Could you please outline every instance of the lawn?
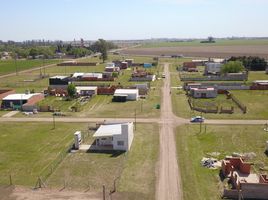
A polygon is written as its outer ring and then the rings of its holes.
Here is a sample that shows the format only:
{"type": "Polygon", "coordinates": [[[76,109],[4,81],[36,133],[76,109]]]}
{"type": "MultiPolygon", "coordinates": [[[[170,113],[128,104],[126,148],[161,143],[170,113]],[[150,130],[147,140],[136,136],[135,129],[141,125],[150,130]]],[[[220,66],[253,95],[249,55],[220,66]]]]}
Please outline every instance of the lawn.
{"type": "Polygon", "coordinates": [[[0,63],[0,75],[11,73],[15,73],[16,71],[16,67],[17,65],[17,70],[18,72],[21,71],[28,69],[34,68],[36,67],[40,67],[45,65],[54,64],[59,62],[59,60],[41,60],[35,59],[37,60],[17,60],[16,62],[13,60],[4,60],[6,61],[1,60],[0,63]]]}
{"type": "MultiPolygon", "coordinates": [[[[235,109],[234,114],[203,114],[204,117],[208,119],[267,119],[268,117],[268,112],[266,108],[267,108],[268,104],[268,91],[232,91],[235,97],[239,99],[243,104],[247,106],[247,112],[248,113],[244,114],[233,104],[233,105],[235,109]]],[[[187,96],[186,96],[184,91],[180,90],[176,90],[176,92],[174,88],[173,92],[172,97],[173,112],[180,117],[189,118],[196,115],[200,115],[200,113],[195,111],[190,110],[190,109],[189,105],[187,101],[187,96]]],[[[205,102],[209,101],[212,102],[216,100],[196,100],[200,102],[205,102]]],[[[229,105],[224,102],[225,107],[226,109],[229,105]]]]}
{"type": "MultiPolygon", "coordinates": [[[[65,180],[67,187],[72,188],[88,189],[100,191],[102,190],[102,185],[106,186],[107,191],[112,190],[114,181],[117,177],[116,183],[118,199],[154,199],[155,187],[155,175],[156,163],[158,158],[159,134],[158,135],[159,130],[158,126],[154,124],[138,124],[137,129],[134,133],[134,138],[131,149],[128,153],[81,153],[83,152],[70,154],[60,165],[53,175],[48,180],[48,184],[55,187],[62,187],[65,180]]],[[[89,136],[88,142],[89,144],[93,141],[92,136],[89,136]]]]}
{"type": "Polygon", "coordinates": [[[56,123],[56,128],[53,130],[53,123],[12,123],[1,123],[0,136],[0,184],[9,184],[9,176],[11,173],[13,184],[19,185],[34,186],[39,175],[43,176],[43,174],[49,165],[58,157],[61,152],[65,152],[67,147],[69,146],[73,139],[73,133],[77,130],[85,130],[89,124],[70,124],[56,123]]]}
{"type": "Polygon", "coordinates": [[[254,171],[258,171],[260,166],[268,166],[268,160],[266,154],[264,153],[265,149],[265,143],[268,139],[267,132],[263,131],[263,126],[228,126],[206,125],[206,133],[204,125],[202,128],[202,133],[199,133],[199,125],[185,125],[177,128],[176,138],[178,159],[179,166],[181,171],[183,190],[183,195],[185,200],[204,200],[202,199],[213,200],[221,199],[220,197],[222,189],[222,183],[219,178],[219,170],[212,170],[202,167],[200,163],[202,157],[208,156],[207,153],[217,152],[221,153],[218,159],[221,159],[235,152],[241,153],[252,152],[256,153],[256,157],[250,161],[254,162],[254,171]]]}

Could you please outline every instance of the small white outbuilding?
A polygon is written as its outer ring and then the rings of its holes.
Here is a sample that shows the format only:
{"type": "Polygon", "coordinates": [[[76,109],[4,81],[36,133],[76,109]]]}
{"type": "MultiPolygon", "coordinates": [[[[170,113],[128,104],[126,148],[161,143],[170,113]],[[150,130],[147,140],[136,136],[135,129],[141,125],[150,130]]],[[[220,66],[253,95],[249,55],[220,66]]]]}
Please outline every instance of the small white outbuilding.
{"type": "Polygon", "coordinates": [[[126,98],[126,100],[133,100],[135,101],[139,99],[139,90],[137,89],[116,89],[114,94],[115,98],[117,96],[125,96],[126,98]]]}
{"type": "Polygon", "coordinates": [[[133,122],[129,122],[127,123],[112,124],[106,125],[101,125],[95,133],[94,132],[93,138],[95,138],[95,144],[98,149],[107,149],[107,147],[111,147],[112,150],[117,150],[126,151],[130,150],[132,142],[134,137],[133,126],[133,122]]]}

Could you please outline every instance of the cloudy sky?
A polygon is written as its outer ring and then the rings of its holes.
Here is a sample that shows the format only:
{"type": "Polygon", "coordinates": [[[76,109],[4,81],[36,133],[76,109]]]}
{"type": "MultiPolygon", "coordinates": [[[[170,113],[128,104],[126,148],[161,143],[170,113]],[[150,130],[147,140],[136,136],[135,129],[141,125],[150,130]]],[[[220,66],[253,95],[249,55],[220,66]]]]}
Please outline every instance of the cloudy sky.
{"type": "Polygon", "coordinates": [[[256,36],[261,37],[268,36],[268,0],[0,0],[1,10],[0,14],[1,20],[0,40],[16,40],[18,41],[30,39],[70,40],[83,38],[92,40],[100,38],[109,39],[137,39],[158,38],[162,37],[169,38],[197,38],[211,36],[215,37],[238,36],[256,36]]]}

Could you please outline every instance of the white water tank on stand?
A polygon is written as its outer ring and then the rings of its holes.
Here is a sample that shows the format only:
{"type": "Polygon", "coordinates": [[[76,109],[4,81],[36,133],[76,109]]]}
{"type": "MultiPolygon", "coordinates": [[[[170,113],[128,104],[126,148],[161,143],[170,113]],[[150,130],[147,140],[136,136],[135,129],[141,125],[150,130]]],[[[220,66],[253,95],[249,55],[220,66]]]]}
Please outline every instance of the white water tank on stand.
{"type": "Polygon", "coordinates": [[[79,145],[81,144],[82,140],[81,135],[81,131],[76,131],[74,134],[74,147],[75,149],[79,149],[79,145]]]}

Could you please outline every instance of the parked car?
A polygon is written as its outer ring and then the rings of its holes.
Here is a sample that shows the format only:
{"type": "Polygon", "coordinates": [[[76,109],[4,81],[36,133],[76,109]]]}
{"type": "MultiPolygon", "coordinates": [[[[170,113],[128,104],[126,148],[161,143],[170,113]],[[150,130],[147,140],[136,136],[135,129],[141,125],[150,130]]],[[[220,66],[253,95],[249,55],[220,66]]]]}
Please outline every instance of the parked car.
{"type": "Polygon", "coordinates": [[[192,117],[190,121],[191,122],[200,122],[198,123],[204,122],[205,118],[200,116],[194,116],[196,117],[192,117]]]}
{"type": "Polygon", "coordinates": [[[166,77],[164,72],[162,75],[162,78],[165,78],[166,77]]]}

